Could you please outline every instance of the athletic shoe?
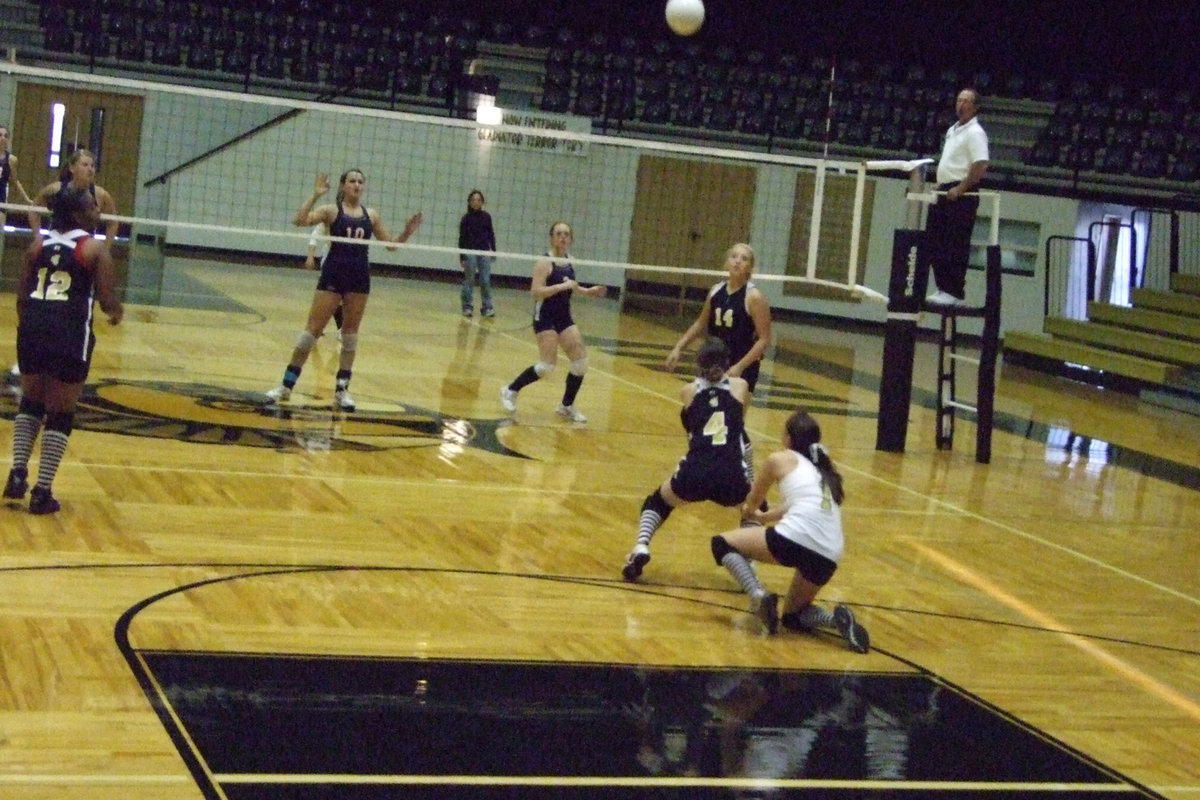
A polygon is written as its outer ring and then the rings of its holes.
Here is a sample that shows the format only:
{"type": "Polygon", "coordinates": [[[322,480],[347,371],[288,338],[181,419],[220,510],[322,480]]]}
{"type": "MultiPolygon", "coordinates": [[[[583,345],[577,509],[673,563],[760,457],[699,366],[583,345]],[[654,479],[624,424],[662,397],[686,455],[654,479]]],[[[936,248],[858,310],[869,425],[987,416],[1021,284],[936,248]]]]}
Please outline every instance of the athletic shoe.
{"type": "Polygon", "coordinates": [[[269,404],[289,400],[292,390],[284,385],[279,386],[266,392],[266,400],[269,404]]]}
{"type": "Polygon", "coordinates": [[[467,317],[471,317],[473,313],[473,307],[469,306],[462,307],[462,316],[467,317]]]}
{"type": "Polygon", "coordinates": [[[579,423],[586,423],[588,418],[573,406],[560,405],[556,411],[557,414],[572,422],[579,423]]]}
{"type": "Polygon", "coordinates": [[[852,610],[844,604],[838,604],[833,613],[835,626],[840,634],[846,641],[850,649],[855,653],[866,654],[869,650],[869,635],[865,628],[855,620],[852,610]]]}
{"type": "Polygon", "coordinates": [[[60,509],[60,504],[52,495],[50,489],[38,485],[34,485],[30,497],[29,510],[31,514],[40,515],[48,514],[56,512],[60,509]]]}
{"type": "Polygon", "coordinates": [[[495,312],[493,308],[487,307],[482,310],[482,316],[486,318],[491,318],[495,316],[495,312]]]}
{"type": "Polygon", "coordinates": [[[518,393],[507,386],[502,386],[500,392],[500,401],[503,407],[506,411],[511,413],[517,411],[517,406],[516,402],[518,393]]]}
{"type": "Polygon", "coordinates": [[[9,472],[3,492],[3,497],[5,498],[18,500],[23,499],[28,489],[27,473],[19,473],[14,469],[9,472]]]}
{"type": "Polygon", "coordinates": [[[651,559],[649,549],[647,545],[638,543],[635,546],[632,551],[628,554],[626,562],[622,570],[623,579],[629,582],[634,582],[642,573],[644,567],[651,559]]]}
{"type": "Polygon", "coordinates": [[[9,374],[14,377],[20,377],[21,373],[20,372],[19,364],[13,364],[10,369],[9,374]]]}
{"type": "Polygon", "coordinates": [[[352,398],[347,389],[342,388],[335,391],[333,396],[335,405],[340,409],[344,411],[353,412],[356,408],[355,402],[352,398]]]}
{"type": "Polygon", "coordinates": [[[765,628],[767,633],[772,635],[776,633],[778,628],[778,616],[777,612],[778,602],[778,596],[773,593],[767,593],[757,599],[752,598],[750,612],[758,618],[765,628]]]}
{"type": "Polygon", "coordinates": [[[938,291],[926,297],[926,303],[933,305],[953,307],[960,305],[964,302],[963,299],[943,291],[938,291]]]}

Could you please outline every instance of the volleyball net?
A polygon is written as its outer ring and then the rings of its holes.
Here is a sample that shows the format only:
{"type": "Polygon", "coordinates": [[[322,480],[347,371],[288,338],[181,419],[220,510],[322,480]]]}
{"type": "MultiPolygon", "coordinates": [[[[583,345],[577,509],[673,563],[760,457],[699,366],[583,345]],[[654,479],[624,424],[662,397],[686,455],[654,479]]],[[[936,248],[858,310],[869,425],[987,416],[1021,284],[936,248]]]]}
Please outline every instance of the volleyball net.
{"type": "MultiPolygon", "coordinates": [[[[756,282],[777,285],[778,295],[807,294],[818,288],[856,298],[883,299],[879,291],[866,285],[867,249],[873,224],[886,239],[894,225],[876,218],[875,182],[864,163],[766,153],[760,141],[741,146],[706,146],[663,139],[670,131],[640,131],[620,136],[594,135],[590,119],[526,110],[496,110],[494,124],[369,107],[355,107],[5,64],[0,76],[19,83],[14,118],[18,127],[50,129],[48,112],[22,107],[26,84],[60,87],[67,102],[95,102],[100,90],[138,99],[141,119],[135,137],[104,141],[97,181],[113,193],[132,242],[250,254],[263,258],[302,259],[312,232],[292,226],[293,215],[312,191],[317,173],[328,173],[333,187],[318,203],[333,202],[339,175],[350,169],[361,170],[366,179],[365,204],[377,210],[390,233],[399,233],[410,215],[421,211],[424,223],[407,244],[390,247],[371,242],[373,264],[457,271],[459,225],[470,191],[481,190],[495,225],[498,245],[493,275],[528,276],[532,262],[544,252],[551,223],[569,221],[575,233],[573,259],[584,281],[626,287],[632,283],[707,287],[724,271],[724,254],[733,242],[750,242],[757,253],[756,282]],[[137,151],[136,159],[114,159],[114,150],[137,151]],[[118,172],[118,163],[132,163],[133,177],[118,172]]],[[[33,195],[32,164],[40,154],[22,153],[22,178],[33,195]]]]}

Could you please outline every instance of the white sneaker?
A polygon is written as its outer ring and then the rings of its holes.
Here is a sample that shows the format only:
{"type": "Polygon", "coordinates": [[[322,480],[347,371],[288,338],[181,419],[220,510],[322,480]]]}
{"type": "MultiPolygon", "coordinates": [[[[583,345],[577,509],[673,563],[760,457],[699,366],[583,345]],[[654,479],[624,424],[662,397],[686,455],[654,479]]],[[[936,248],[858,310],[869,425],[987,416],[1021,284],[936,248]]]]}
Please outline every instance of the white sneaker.
{"type": "Polygon", "coordinates": [[[518,393],[507,386],[502,386],[500,392],[500,401],[504,409],[511,413],[517,410],[516,402],[518,393]]]}
{"type": "Polygon", "coordinates": [[[588,418],[573,406],[560,405],[555,412],[570,421],[577,423],[586,423],[588,418]]]}
{"type": "Polygon", "coordinates": [[[289,400],[292,390],[284,385],[279,386],[266,392],[266,398],[268,403],[274,403],[289,400]]]}
{"type": "Polygon", "coordinates": [[[334,402],[337,407],[345,411],[354,411],[356,407],[355,402],[352,398],[347,389],[339,389],[334,392],[334,402]]]}
{"type": "Polygon", "coordinates": [[[644,566],[651,560],[649,546],[640,543],[635,545],[632,551],[628,554],[626,562],[622,569],[622,575],[624,579],[629,582],[634,582],[642,573],[644,566]]]}
{"type": "Polygon", "coordinates": [[[19,364],[13,364],[10,370],[10,374],[14,377],[20,377],[20,371],[19,364]]]}
{"type": "Polygon", "coordinates": [[[963,303],[963,299],[943,291],[938,291],[926,298],[926,302],[933,305],[948,306],[957,306],[963,303]]]}

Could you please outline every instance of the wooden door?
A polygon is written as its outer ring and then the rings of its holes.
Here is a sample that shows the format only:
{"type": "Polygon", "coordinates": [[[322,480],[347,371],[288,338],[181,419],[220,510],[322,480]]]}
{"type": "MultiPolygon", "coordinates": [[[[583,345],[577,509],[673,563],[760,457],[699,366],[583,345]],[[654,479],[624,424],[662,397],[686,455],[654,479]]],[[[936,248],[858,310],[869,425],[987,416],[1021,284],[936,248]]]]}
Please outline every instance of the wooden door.
{"type": "MultiPolygon", "coordinates": [[[[639,162],[634,214],[628,260],[633,263],[705,269],[722,271],[726,250],[736,242],[749,240],[756,183],[756,169],[749,167],[643,154],[639,162]]],[[[682,300],[691,286],[707,288],[717,281],[717,276],[679,275],[647,270],[630,270],[626,288],[633,292],[668,296],[682,300]]]]}
{"type": "Polygon", "coordinates": [[[96,182],[110,192],[120,214],[131,215],[134,206],[143,104],[143,97],[71,88],[22,81],[18,83],[12,149],[20,158],[20,179],[32,197],[43,187],[59,178],[59,169],[50,165],[52,106],[61,102],[65,107],[60,158],[63,164],[77,148],[99,150],[96,182]]]}

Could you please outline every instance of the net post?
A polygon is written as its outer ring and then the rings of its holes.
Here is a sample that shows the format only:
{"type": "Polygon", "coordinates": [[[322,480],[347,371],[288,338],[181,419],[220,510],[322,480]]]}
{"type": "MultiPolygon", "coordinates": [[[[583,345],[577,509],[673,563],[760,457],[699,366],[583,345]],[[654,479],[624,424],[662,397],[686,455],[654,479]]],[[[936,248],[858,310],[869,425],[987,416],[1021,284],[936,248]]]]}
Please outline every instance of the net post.
{"type": "MultiPolygon", "coordinates": [[[[919,197],[924,191],[927,161],[902,165],[908,167],[909,179],[906,228],[894,230],[891,269],[889,281],[877,432],[876,451],[904,453],[911,400],[916,338],[922,302],[927,286],[929,269],[924,234],[921,223],[923,201],[919,197]]],[[[894,168],[900,165],[889,162],[868,163],[866,168],[894,168]]]]}
{"type": "Polygon", "coordinates": [[[893,236],[892,265],[889,283],[887,318],[885,332],[877,429],[876,450],[904,453],[907,433],[917,329],[921,302],[928,278],[928,267],[924,266],[924,231],[912,229],[897,229],[893,236]]]}
{"type": "Polygon", "coordinates": [[[994,421],[995,369],[998,357],[1002,284],[1002,270],[1000,246],[993,242],[986,249],[986,288],[979,370],[977,385],[977,402],[976,463],[990,464],[991,444],[994,421]]]}

